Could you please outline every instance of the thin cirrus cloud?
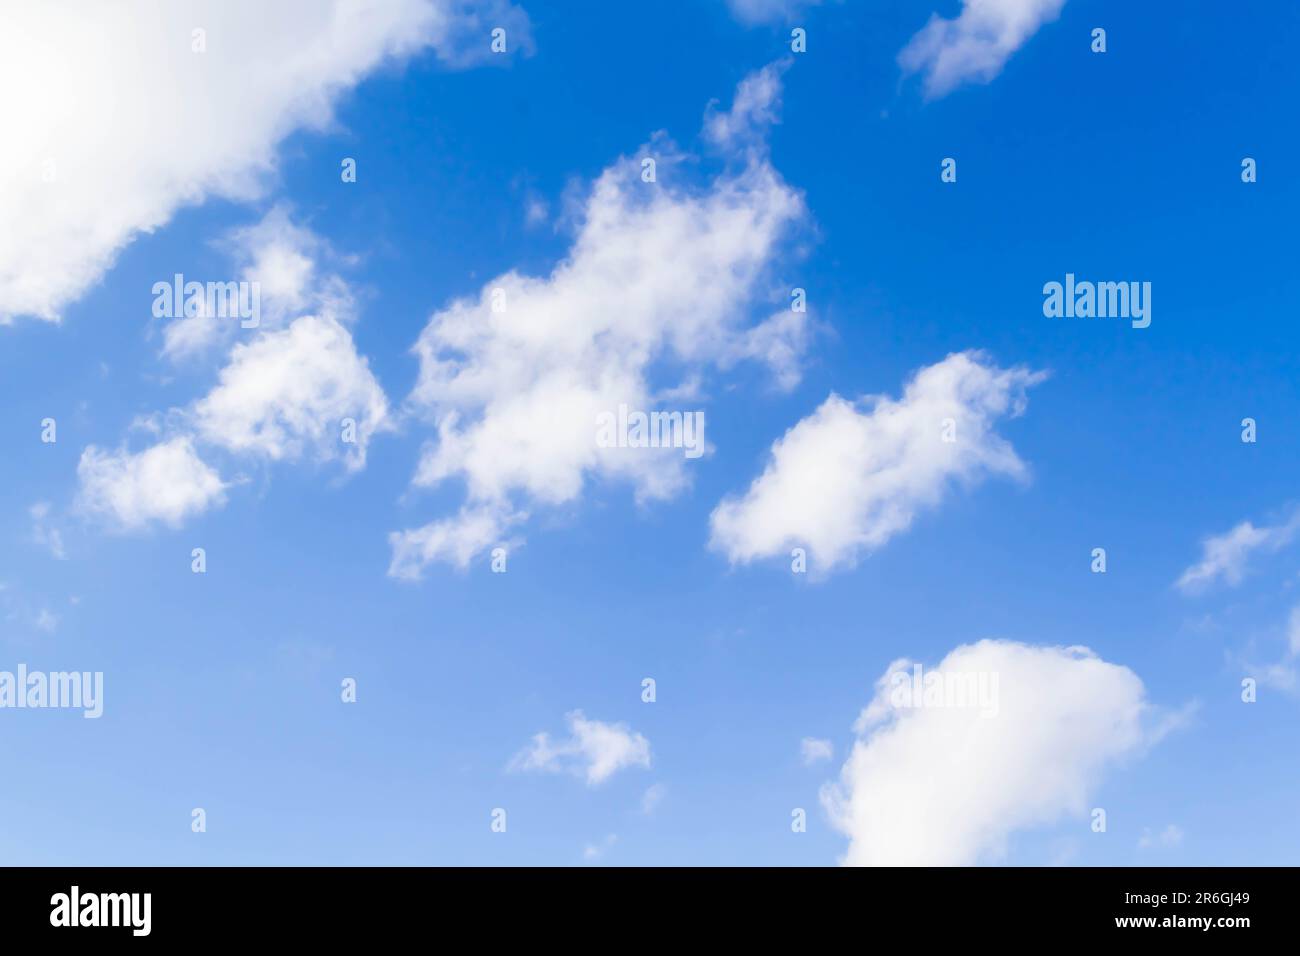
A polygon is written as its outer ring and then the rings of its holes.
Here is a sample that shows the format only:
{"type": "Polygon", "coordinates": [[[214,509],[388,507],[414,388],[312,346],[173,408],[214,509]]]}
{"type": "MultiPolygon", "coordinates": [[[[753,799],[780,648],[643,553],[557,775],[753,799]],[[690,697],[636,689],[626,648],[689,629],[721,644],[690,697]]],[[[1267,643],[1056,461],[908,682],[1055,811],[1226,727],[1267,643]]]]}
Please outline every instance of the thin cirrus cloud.
{"type": "Polygon", "coordinates": [[[962,10],[954,19],[946,19],[935,13],[899,54],[899,63],[907,73],[923,73],[925,94],[932,98],[941,97],[966,82],[988,83],[999,74],[1007,60],[1044,24],[1058,18],[1066,0],[963,0],[962,10]]]}
{"type": "Polygon", "coordinates": [[[61,530],[50,523],[49,518],[52,506],[47,502],[36,502],[30,507],[29,514],[32,519],[32,541],[49,552],[56,560],[65,560],[67,556],[61,530]]]}
{"type": "Polygon", "coordinates": [[[600,785],[620,770],[633,767],[649,769],[651,765],[651,752],[648,740],[624,723],[609,723],[587,718],[580,709],[566,714],[570,736],[555,742],[547,732],[536,733],[530,745],[510,760],[509,769],[517,771],[532,771],[567,772],[582,777],[589,786],[600,785]]]}
{"type": "Polygon", "coordinates": [[[1026,390],[1044,379],[1046,373],[995,366],[980,352],[961,352],[917,372],[898,400],[876,395],[855,403],[834,394],[773,444],[768,464],[744,494],[722,500],[711,515],[711,546],[739,564],[790,553],[795,546],[806,549],[815,575],[848,566],[908,528],[919,510],[938,506],[954,483],[972,485],[992,475],[1023,479],[1028,470],[1011,445],[993,430],[999,417],[1020,415],[1026,407],[1026,390]]]}
{"type": "Polygon", "coordinates": [[[1221,581],[1231,586],[1239,584],[1246,575],[1250,559],[1257,553],[1271,553],[1282,549],[1294,540],[1300,531],[1300,509],[1296,509],[1288,518],[1275,524],[1258,527],[1249,521],[1243,521],[1224,533],[1207,537],[1202,543],[1202,554],[1200,560],[1184,570],[1176,583],[1178,588],[1188,594],[1198,593],[1221,581]]]}
{"type": "Polygon", "coordinates": [[[39,89],[42,95],[0,97],[0,128],[7,134],[0,158],[0,323],[25,315],[54,321],[110,268],[118,252],[137,236],[165,225],[179,208],[215,197],[244,201],[261,196],[274,173],[278,143],[295,130],[328,128],[338,98],[385,62],[400,62],[430,48],[446,64],[458,67],[489,59],[491,29],[506,28],[513,50],[531,47],[527,15],[503,0],[310,0],[187,2],[138,3],[129,17],[109,4],[11,3],[0,36],[0,86],[8,90],[39,89]]]}
{"type": "MultiPolygon", "coordinates": [[[[1202,542],[1200,559],[1185,569],[1174,584],[1186,596],[1200,595],[1219,584],[1234,587],[1240,585],[1250,572],[1252,561],[1260,556],[1279,552],[1292,543],[1300,533],[1300,508],[1293,508],[1288,515],[1273,523],[1258,526],[1249,520],[1243,521],[1223,533],[1206,537],[1202,542]]],[[[1261,684],[1290,693],[1294,692],[1300,682],[1297,665],[1300,660],[1300,605],[1292,608],[1284,629],[1285,649],[1281,658],[1260,663],[1253,649],[1238,661],[1248,674],[1255,676],[1261,684]]]]}
{"type": "MultiPolygon", "coordinates": [[[[230,485],[201,454],[224,453],[241,462],[340,462],[349,473],[364,467],[370,440],[393,426],[386,394],[355,346],[349,326],[355,319],[346,285],[339,277],[321,270],[311,256],[324,248],[324,242],[276,208],[257,225],[232,233],[231,241],[249,244],[242,257],[252,263],[245,272],[246,280],[264,285],[268,322],[255,329],[240,329],[238,318],[218,319],[229,331],[211,334],[223,339],[243,334],[230,348],[216,385],[200,399],[145,424],[162,438],[143,450],[85,448],[80,461],[78,511],[103,518],[119,530],[133,531],[158,523],[174,526],[225,502],[230,485]],[[288,318],[298,308],[311,308],[311,314],[288,318]]],[[[164,329],[165,340],[169,330],[194,318],[182,316],[164,329]]],[[[190,340],[211,338],[206,331],[190,340]]]]}
{"type": "Polygon", "coordinates": [[[750,359],[770,366],[779,385],[788,388],[798,381],[798,358],[806,338],[806,316],[786,308],[755,324],[750,318],[764,279],[805,210],[802,199],[770,165],[765,140],[767,129],[776,119],[784,63],[773,64],[742,81],[731,113],[708,110],[703,140],[722,157],[727,168],[701,188],[691,188],[688,157],[659,134],[635,156],[621,158],[598,176],[581,210],[576,237],[566,257],[544,278],[509,272],[487,283],[476,296],[458,299],[433,314],[414,348],[421,369],[407,406],[438,433],[423,452],[412,484],[424,489],[454,478],[464,481],[467,499],[458,514],[390,535],[393,577],[416,580],[434,560],[461,566],[528,517],[531,509],[573,502],[591,478],[630,483],[639,502],[668,499],[688,485],[689,473],[681,449],[604,447],[597,441],[596,419],[621,407],[651,410],[659,396],[716,369],[750,359]],[[664,364],[681,372],[675,382],[651,383],[651,369],[664,364]],[[656,161],[654,182],[643,180],[645,158],[656,161]]]}
{"type": "Polygon", "coordinates": [[[900,675],[909,679],[909,661],[894,662],[877,684],[876,695],[856,723],[857,739],[837,781],[822,787],[822,801],[834,826],[849,838],[845,865],[970,865],[1000,857],[1012,832],[1086,814],[1090,796],[1114,762],[1140,754],[1176,725],[1178,720],[1156,720],[1141,680],[1128,668],[1102,660],[1087,648],[1038,646],[1003,640],[986,640],[953,649],[930,674],[967,676],[996,675],[997,707],[958,705],[961,698],[940,698],[912,708],[894,697],[900,675]]]}
{"type": "Polygon", "coordinates": [[[821,0],[727,0],[727,5],[734,17],[740,22],[747,25],[753,25],[788,22],[810,8],[820,5],[821,0]]]}
{"type": "Polygon", "coordinates": [[[1285,644],[1281,657],[1270,661],[1260,662],[1254,640],[1246,654],[1233,654],[1232,658],[1242,669],[1244,673],[1257,679],[1260,684],[1291,694],[1300,686],[1300,604],[1291,608],[1285,624],[1281,629],[1281,636],[1285,644]]]}

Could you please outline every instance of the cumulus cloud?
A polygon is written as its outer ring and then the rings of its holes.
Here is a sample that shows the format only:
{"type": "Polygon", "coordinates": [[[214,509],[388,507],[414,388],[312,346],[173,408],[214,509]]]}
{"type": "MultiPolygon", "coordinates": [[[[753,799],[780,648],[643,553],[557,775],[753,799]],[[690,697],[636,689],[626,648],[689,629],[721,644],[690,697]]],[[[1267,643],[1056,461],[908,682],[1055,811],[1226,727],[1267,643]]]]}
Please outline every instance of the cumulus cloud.
{"type": "Polygon", "coordinates": [[[215,470],[201,460],[189,436],[177,436],[134,454],[125,450],[103,451],[92,444],[83,451],[78,468],[80,487],[78,506],[85,511],[107,517],[124,530],[138,529],[156,521],[177,527],[186,519],[224,502],[227,485],[215,470]]]}
{"type": "Polygon", "coordinates": [[[815,573],[855,563],[860,554],[877,548],[909,526],[918,510],[938,505],[954,482],[970,485],[995,474],[1023,479],[1028,470],[1011,445],[992,430],[1001,416],[1021,414],[1026,406],[1025,390],[1045,377],[1022,367],[1004,369],[991,364],[980,352],[962,352],[919,371],[907,385],[900,400],[878,395],[853,403],[835,394],[773,444],[769,463],[743,496],[724,499],[711,515],[711,545],[738,564],[789,552],[794,546],[808,549],[815,573]]]}
{"type": "Polygon", "coordinates": [[[833,755],[833,746],[829,740],[806,737],[801,740],[801,754],[804,765],[810,766],[822,760],[830,760],[833,755]]]}
{"type": "Polygon", "coordinates": [[[899,55],[899,63],[907,73],[923,72],[926,96],[940,97],[966,82],[988,83],[999,74],[1008,58],[1045,24],[1058,18],[1066,0],[963,0],[963,8],[956,18],[948,20],[934,13],[925,27],[915,34],[899,55]]]}
{"type": "Polygon", "coordinates": [[[522,771],[537,770],[556,772],[565,771],[584,777],[588,786],[597,786],[622,769],[632,767],[650,768],[651,762],[650,745],[646,738],[623,723],[612,724],[586,718],[580,709],[566,714],[570,737],[555,743],[546,732],[535,734],[531,744],[512,759],[509,769],[522,771]]]}
{"type": "Polygon", "coordinates": [[[876,696],[857,722],[858,737],[837,781],[823,788],[822,801],[833,823],[851,841],[842,862],[851,865],[968,865],[1001,856],[1010,833],[1088,812],[1088,799],[1109,766],[1148,747],[1160,733],[1145,726],[1151,712],[1141,680],[1130,669],[1102,660],[1087,648],[1038,646],[1006,641],[987,640],[955,648],[934,670],[941,675],[997,675],[998,705],[996,712],[942,698],[916,706],[900,706],[898,673],[907,674],[906,667],[892,666],[878,683],[876,696]]]}
{"type": "Polygon", "coordinates": [[[1296,510],[1289,518],[1277,524],[1257,527],[1249,521],[1243,521],[1225,533],[1208,537],[1202,543],[1202,556],[1200,561],[1188,567],[1177,580],[1177,586],[1186,593],[1196,593],[1221,580],[1232,586],[1239,584],[1245,575],[1249,559],[1257,552],[1275,552],[1289,544],[1300,531],[1300,510],[1296,510]]]}
{"type": "MultiPolygon", "coordinates": [[[[232,230],[216,244],[225,249],[239,271],[239,279],[257,292],[249,297],[256,306],[256,326],[264,330],[278,329],[295,316],[309,312],[347,320],[354,311],[348,287],[337,275],[321,273],[320,261],[333,254],[327,245],[310,229],[295,222],[286,204],[272,208],[258,223],[232,230]]],[[[229,348],[244,327],[244,320],[208,312],[203,302],[196,314],[181,314],[163,327],[163,356],[177,362],[204,355],[218,347],[229,348]]]]}
{"type": "Polygon", "coordinates": [[[341,458],[351,471],[364,467],[369,439],[388,424],[388,401],[346,328],[334,318],[304,315],[283,331],[267,333],[234,348],[215,388],[195,404],[191,418],[199,438],[233,452],[260,454],[271,460],[296,460],[309,453],[319,462],[341,458]],[[352,441],[342,441],[345,418],[356,424],[352,441]]]}
{"type": "MultiPolygon", "coordinates": [[[[371,439],[393,427],[387,397],[357,348],[350,331],[352,298],[343,279],[322,270],[316,257],[330,254],[323,241],[291,220],[283,208],[274,209],[256,225],[234,231],[226,240],[235,257],[247,263],[246,275],[268,280],[266,324],[243,330],[236,319],[222,317],[217,339],[233,341],[213,388],[188,406],[173,409],[149,422],[161,438],[152,448],[133,454],[123,450],[108,454],[93,446],[85,450],[80,467],[82,510],[111,518],[120,527],[131,531],[157,521],[175,526],[214,505],[224,503],[227,484],[199,456],[220,452],[246,461],[341,463],[348,472],[364,467],[371,439]],[[171,494],[152,499],[154,485],[167,480],[176,484],[171,494]]],[[[212,342],[205,330],[194,339],[212,342]]]]}
{"type": "Polygon", "coordinates": [[[771,366],[782,384],[794,384],[803,336],[802,323],[748,323],[763,278],[804,208],[801,198],[774,170],[755,131],[773,117],[778,70],[771,68],[743,81],[733,114],[711,114],[711,126],[725,129],[727,168],[702,187],[693,187],[686,157],[659,135],[635,156],[622,158],[599,175],[579,212],[577,234],[567,255],[545,278],[509,272],[488,282],[477,295],[454,301],[434,314],[414,347],[421,369],[408,403],[417,416],[434,424],[438,435],[422,455],[413,484],[426,488],[455,477],[464,481],[468,500],[461,516],[394,536],[394,575],[413,578],[427,560],[446,559],[461,564],[489,542],[486,527],[507,528],[532,507],[572,503],[592,478],[630,483],[639,501],[666,500],[687,485],[689,477],[681,447],[608,447],[597,440],[597,420],[621,407],[650,412],[663,389],[698,378],[705,369],[754,358],[771,366]],[[643,158],[656,159],[656,181],[643,180],[643,158]],[[670,368],[676,380],[657,388],[651,377],[670,368]]]}
{"type": "Polygon", "coordinates": [[[511,50],[529,47],[527,16],[503,0],[245,0],[170,2],[155,0],[124,16],[110,4],[9,4],[0,36],[0,88],[41,93],[0,97],[0,128],[6,132],[0,159],[0,324],[22,314],[53,320],[102,276],[126,243],[167,223],[179,208],[215,197],[247,201],[262,195],[275,172],[277,145],[294,130],[328,128],[338,99],[383,63],[399,62],[430,48],[445,62],[458,67],[489,58],[489,33],[496,25],[508,29],[511,50]]]}

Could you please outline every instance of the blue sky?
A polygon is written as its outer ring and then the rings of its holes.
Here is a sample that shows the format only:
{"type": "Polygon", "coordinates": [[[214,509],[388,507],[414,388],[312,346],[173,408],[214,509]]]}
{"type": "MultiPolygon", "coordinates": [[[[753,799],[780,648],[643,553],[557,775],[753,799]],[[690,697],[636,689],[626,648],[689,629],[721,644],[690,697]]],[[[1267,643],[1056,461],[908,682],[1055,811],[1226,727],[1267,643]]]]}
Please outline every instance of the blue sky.
{"type": "MultiPolygon", "coordinates": [[[[1298,14],[1286,4],[1193,5],[1176,18],[1135,4],[1007,0],[1007,16],[1041,18],[990,73],[958,63],[951,90],[898,59],[933,14],[955,22],[962,4],[669,2],[651,11],[592,3],[481,3],[448,28],[414,0],[370,17],[383,42],[353,30],[296,73],[289,66],[340,3],[287,6],[283,23],[263,23],[239,4],[196,54],[189,27],[220,19],[205,4],[180,5],[161,33],[126,20],[86,27],[135,40],[142,60],[84,66],[121,99],[111,138],[67,86],[31,85],[50,127],[17,108],[4,120],[32,160],[67,155],[54,182],[9,178],[0,206],[14,224],[0,272],[0,434],[9,453],[0,480],[0,670],[104,672],[104,712],[0,709],[6,776],[0,858],[14,864],[797,864],[873,863],[1280,864],[1295,863],[1300,553],[1295,516],[1300,410],[1291,283],[1298,14]],[[550,361],[566,389],[615,364],[632,403],[705,413],[708,455],[565,455],[569,405],[548,406],[519,380],[550,361]],[[182,354],[151,310],[155,281],[242,278],[258,223],[316,264],[282,309],[268,292],[260,330],[221,318],[201,348],[182,354]],[[854,728],[897,660],[1001,673],[1002,715],[910,711],[854,728]],[[337,330],[345,373],[296,408],[245,410],[238,371],[309,327],[337,330]],[[226,488],[170,510],[155,486],[115,510],[93,488],[128,480],[148,448],[183,441],[226,488]],[[1045,318],[1042,287],[1065,277],[1151,283],[1152,321],[1045,318]],[[242,43],[274,66],[242,97],[222,51],[242,43]],[[403,576],[389,534],[433,527],[445,532],[403,576]],[[363,421],[362,459],[332,438],[340,408],[363,421]],[[177,76],[181,113],[128,96],[177,76]],[[960,420],[955,451],[920,436],[951,406],[960,420]],[[433,362],[412,350],[427,329],[464,344],[433,362]],[[506,285],[514,308],[498,321],[480,296],[506,285]],[[613,232],[579,240],[593,210],[610,212],[613,232]],[[759,220],[733,233],[708,221],[754,210],[759,220]],[[528,426],[526,455],[489,439],[528,426]],[[793,332],[784,319],[793,287],[808,293],[793,332]],[[772,445],[799,425],[803,437],[777,465],[772,445]],[[802,739],[830,742],[831,757],[805,763],[802,739]],[[809,548],[810,573],[791,573],[791,545],[809,548]],[[469,452],[438,431],[454,411],[469,452]],[[815,429],[832,393],[841,430],[815,429]],[[486,51],[497,23],[508,23],[507,53],[486,51]],[[736,120],[731,135],[709,135],[706,115],[736,120]],[[935,369],[933,390],[903,391],[922,369],[935,369]],[[605,208],[592,194],[603,172],[617,195],[605,208]],[[481,542],[459,522],[471,512],[489,526],[481,542]],[[659,158],[657,183],[638,179],[644,156],[659,158]],[[756,113],[732,104],[750,76],[756,113]],[[266,415],[241,447],[240,415],[266,415]],[[446,477],[421,485],[415,477],[433,459],[446,477]],[[807,52],[790,52],[791,28],[807,30],[807,52]],[[1242,158],[1257,159],[1258,182],[1242,182],[1242,158]],[[205,549],[207,573],[191,573],[191,549],[205,549]],[[940,181],[943,158],[957,159],[957,182],[940,181]],[[342,158],[357,160],[357,182],[341,182],[342,158]]],[[[77,33],[38,12],[18,14],[21,41],[77,44],[77,33]]],[[[286,381],[313,381],[306,351],[290,357],[286,381]]]]}

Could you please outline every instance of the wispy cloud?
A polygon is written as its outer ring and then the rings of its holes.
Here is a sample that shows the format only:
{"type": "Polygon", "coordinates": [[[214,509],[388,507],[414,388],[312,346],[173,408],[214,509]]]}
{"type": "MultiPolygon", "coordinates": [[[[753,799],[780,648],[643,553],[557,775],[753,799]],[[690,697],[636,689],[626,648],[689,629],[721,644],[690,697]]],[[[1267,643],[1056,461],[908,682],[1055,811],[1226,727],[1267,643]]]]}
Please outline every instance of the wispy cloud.
{"type": "Polygon", "coordinates": [[[1231,586],[1239,584],[1245,576],[1250,558],[1255,554],[1276,552],[1292,542],[1300,530],[1300,509],[1296,509],[1289,518],[1276,524],[1257,527],[1249,521],[1243,521],[1227,532],[1203,539],[1201,560],[1187,568],[1178,579],[1176,586],[1185,593],[1196,593],[1221,580],[1231,586]]]}
{"type": "Polygon", "coordinates": [[[1149,828],[1144,828],[1137,845],[1139,849],[1164,848],[1173,848],[1181,845],[1185,834],[1182,829],[1176,825],[1171,823],[1158,832],[1154,832],[1149,828]]]}
{"type": "Polygon", "coordinates": [[[963,8],[955,19],[947,19],[935,14],[899,54],[899,63],[907,73],[923,72],[926,96],[939,98],[965,82],[987,83],[998,75],[1009,58],[1045,23],[1057,18],[1066,0],[963,0],[963,8]]]}
{"type": "Polygon", "coordinates": [[[28,510],[33,522],[32,538],[33,542],[49,551],[52,556],[59,560],[63,560],[67,557],[61,532],[58,528],[51,525],[48,520],[51,512],[51,505],[47,502],[37,502],[28,510]]]}
{"type": "Polygon", "coordinates": [[[519,771],[538,770],[556,772],[569,772],[584,778],[589,786],[599,785],[620,770],[632,767],[650,768],[651,762],[650,744],[645,737],[633,731],[624,723],[607,723],[586,718],[582,711],[576,709],[565,716],[571,733],[567,739],[554,742],[547,732],[536,733],[531,744],[512,759],[508,768],[519,771]]]}
{"type": "Polygon", "coordinates": [[[806,737],[801,740],[801,755],[804,765],[809,766],[821,761],[830,760],[833,755],[833,745],[829,740],[806,737]]]}

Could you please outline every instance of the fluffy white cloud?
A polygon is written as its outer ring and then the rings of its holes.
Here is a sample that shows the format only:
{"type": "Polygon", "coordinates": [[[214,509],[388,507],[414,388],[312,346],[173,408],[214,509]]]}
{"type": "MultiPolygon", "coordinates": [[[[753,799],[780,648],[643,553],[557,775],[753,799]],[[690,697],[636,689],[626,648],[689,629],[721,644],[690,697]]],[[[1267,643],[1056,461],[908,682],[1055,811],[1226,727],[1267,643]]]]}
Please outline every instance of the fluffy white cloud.
{"type": "Polygon", "coordinates": [[[387,399],[364,359],[358,355],[350,332],[334,318],[304,315],[282,331],[266,333],[249,343],[236,345],[216,387],[196,404],[191,417],[198,436],[207,442],[237,453],[257,453],[273,460],[295,460],[309,453],[322,462],[342,457],[350,471],[364,466],[369,439],[388,424],[387,399]],[[344,418],[355,422],[354,441],[343,442],[344,418]]]}
{"type": "Polygon", "coordinates": [[[918,510],[937,505],[954,482],[971,484],[993,474],[1022,478],[1027,469],[1010,444],[992,430],[996,418],[1023,413],[1026,389],[1045,377],[1022,367],[999,369],[978,352],[962,352],[919,371],[907,385],[900,401],[877,395],[855,404],[833,394],[813,414],[798,423],[773,445],[769,464],[742,497],[723,500],[711,515],[712,545],[738,564],[789,552],[794,546],[808,549],[815,573],[854,563],[861,552],[873,550],[909,526],[918,510]]]}
{"type": "Polygon", "coordinates": [[[587,719],[579,709],[565,715],[570,731],[569,739],[553,742],[546,732],[535,734],[531,744],[512,759],[510,767],[515,770],[567,771],[583,777],[589,786],[599,785],[619,770],[630,767],[650,768],[651,762],[650,745],[644,736],[631,730],[625,723],[612,724],[587,719]]]}
{"type": "Polygon", "coordinates": [[[106,452],[92,445],[83,451],[78,468],[80,484],[79,507],[86,512],[108,517],[124,530],[135,530],[158,520],[175,527],[191,516],[224,502],[226,485],[217,472],[200,459],[189,436],[178,436],[136,453],[126,451],[106,452]]]}
{"type": "Polygon", "coordinates": [[[964,0],[961,13],[951,21],[933,13],[927,24],[909,42],[899,55],[900,65],[908,72],[923,72],[926,95],[933,97],[941,96],[967,81],[988,82],[999,74],[1008,58],[1026,42],[1042,25],[1058,17],[1066,0],[964,0]]]}
{"type": "Polygon", "coordinates": [[[730,165],[703,188],[692,188],[686,159],[662,137],[657,137],[637,156],[620,159],[598,177],[580,212],[577,234],[566,258],[544,279],[510,272],[487,283],[478,295],[455,301],[434,314],[415,345],[421,370],[409,404],[418,415],[434,423],[439,437],[423,454],[413,483],[424,488],[457,476],[468,488],[466,511],[420,531],[395,534],[394,575],[414,577],[426,561],[441,558],[464,563],[475,549],[489,544],[488,524],[503,530],[524,513],[523,504],[558,505],[576,500],[590,477],[629,482],[639,501],[669,498],[687,484],[688,476],[682,448],[604,447],[597,437],[597,419],[621,407],[650,412],[663,391],[650,382],[652,368],[671,367],[681,382],[698,378],[703,369],[755,358],[767,362],[786,386],[798,381],[796,357],[805,336],[802,322],[771,321],[752,327],[748,318],[762,278],[805,206],[772,167],[757,132],[774,114],[780,68],[771,67],[741,82],[740,114],[710,114],[730,165]],[[642,158],[656,159],[656,182],[643,181],[642,158]]]}
{"type": "Polygon", "coordinates": [[[24,93],[0,97],[0,127],[5,133],[0,164],[0,324],[19,314],[53,319],[109,269],[117,252],[137,235],[165,224],[179,208],[214,196],[245,201],[261,194],[275,170],[277,144],[295,129],[328,127],[338,98],[383,63],[402,60],[428,48],[454,66],[488,58],[491,28],[507,27],[512,49],[529,46],[527,16],[502,0],[232,0],[215,2],[157,0],[138,4],[129,17],[109,4],[10,3],[0,35],[0,88],[24,93]],[[195,29],[204,30],[204,52],[196,52],[195,29]]]}
{"type": "Polygon", "coordinates": [[[1086,813],[1090,794],[1110,763],[1147,747],[1155,738],[1143,725],[1149,710],[1141,680],[1128,668],[1103,661],[1086,648],[1038,647],[1012,642],[987,640],[957,647],[930,673],[965,678],[996,674],[997,707],[958,706],[948,697],[914,708],[897,696],[912,676],[906,662],[895,662],[878,683],[876,697],[857,722],[858,738],[837,782],[823,788],[822,799],[834,825],[851,839],[843,862],[850,865],[968,865],[1000,855],[1011,832],[1086,813]]]}
{"type": "Polygon", "coordinates": [[[801,755],[804,764],[810,766],[822,760],[830,760],[833,755],[833,746],[829,740],[806,737],[801,740],[801,755]]]}
{"type": "Polygon", "coordinates": [[[1238,585],[1243,578],[1249,558],[1257,552],[1275,552],[1290,543],[1300,531],[1300,511],[1296,511],[1289,519],[1275,525],[1256,527],[1249,521],[1243,521],[1226,533],[1208,537],[1202,542],[1202,560],[1184,570],[1176,585],[1186,593],[1194,593],[1208,587],[1221,579],[1230,585],[1238,585]]]}
{"type": "MultiPolygon", "coordinates": [[[[219,244],[227,250],[239,270],[239,281],[249,284],[251,304],[255,305],[257,327],[265,331],[282,327],[290,318],[309,312],[347,319],[354,311],[347,285],[336,275],[322,273],[319,261],[333,253],[313,231],[294,222],[286,205],[276,205],[256,224],[232,230],[219,244]]],[[[163,355],[175,361],[199,356],[218,346],[228,348],[245,329],[244,319],[201,312],[181,316],[165,324],[163,355]]]]}
{"type": "MultiPolygon", "coordinates": [[[[341,461],[350,472],[363,468],[372,437],[393,427],[385,393],[357,349],[349,328],[352,299],[345,282],[320,268],[319,257],[331,254],[321,239],[291,221],[283,208],[275,208],[256,225],[233,232],[225,241],[236,259],[245,263],[245,277],[264,284],[266,309],[261,326],[244,330],[235,318],[220,318],[181,336],[196,348],[183,350],[188,356],[219,342],[234,342],[212,390],[187,407],[171,409],[148,424],[165,438],[144,453],[104,453],[92,446],[86,450],[79,470],[83,510],[112,517],[123,528],[136,529],[158,520],[174,526],[224,499],[225,483],[201,460],[196,447],[264,461],[341,461]],[[148,501],[154,480],[177,482],[174,496],[148,501]]],[[[193,321],[190,316],[172,323],[163,334],[193,321]]]]}

